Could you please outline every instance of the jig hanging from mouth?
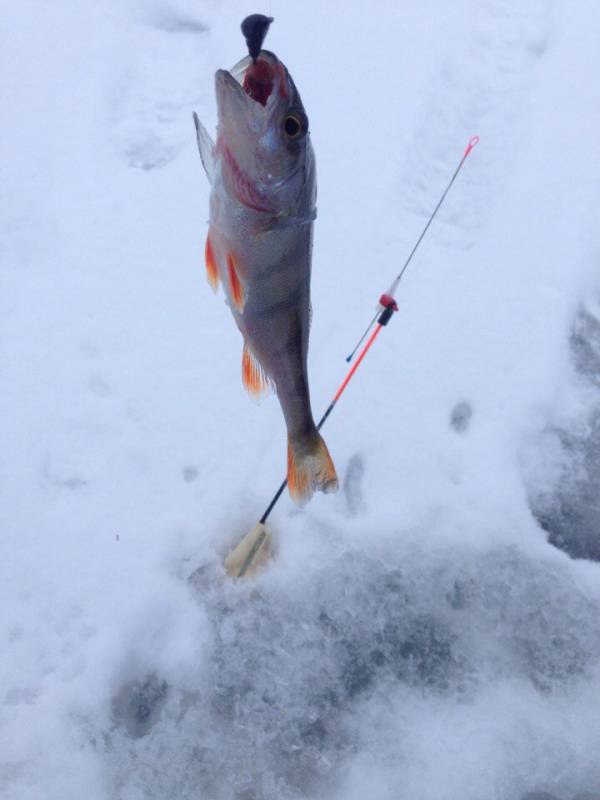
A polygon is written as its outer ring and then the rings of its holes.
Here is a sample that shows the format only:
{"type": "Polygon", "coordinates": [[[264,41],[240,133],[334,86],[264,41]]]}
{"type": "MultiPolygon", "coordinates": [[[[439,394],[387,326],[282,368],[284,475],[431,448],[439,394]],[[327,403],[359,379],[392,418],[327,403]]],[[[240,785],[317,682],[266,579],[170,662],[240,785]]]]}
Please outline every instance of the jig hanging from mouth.
{"type": "Polygon", "coordinates": [[[283,96],[287,96],[287,82],[285,69],[273,53],[262,52],[262,46],[273,18],[258,14],[254,14],[245,18],[241,24],[241,29],[244,36],[252,63],[246,67],[241,82],[245,92],[254,100],[264,106],[273,90],[277,76],[279,76],[280,84],[280,92],[283,96]]]}
{"type": "Polygon", "coordinates": [[[259,14],[252,14],[244,19],[241,25],[241,29],[247,44],[249,54],[255,64],[258,56],[262,48],[262,46],[270,25],[273,21],[273,17],[269,17],[259,14]]]}

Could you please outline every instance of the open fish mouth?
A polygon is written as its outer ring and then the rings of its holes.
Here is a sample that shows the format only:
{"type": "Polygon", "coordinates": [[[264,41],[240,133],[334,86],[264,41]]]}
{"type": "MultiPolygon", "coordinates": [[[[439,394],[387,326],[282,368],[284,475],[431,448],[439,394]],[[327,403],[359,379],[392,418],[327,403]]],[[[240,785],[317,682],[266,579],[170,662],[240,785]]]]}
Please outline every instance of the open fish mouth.
{"type": "Polygon", "coordinates": [[[255,61],[249,55],[240,60],[230,71],[218,70],[216,74],[217,99],[220,117],[226,131],[219,145],[229,186],[239,201],[245,206],[259,212],[275,214],[277,210],[273,204],[271,195],[288,181],[291,174],[277,180],[264,168],[265,176],[259,177],[255,168],[257,155],[251,142],[269,127],[278,106],[277,99],[285,102],[289,95],[287,72],[284,65],[270,51],[261,51],[255,61]]]}
{"type": "Polygon", "coordinates": [[[272,52],[262,50],[255,61],[249,56],[244,57],[230,70],[229,74],[241,87],[246,95],[259,104],[265,107],[277,84],[279,94],[286,99],[288,94],[286,70],[284,66],[272,52]]]}

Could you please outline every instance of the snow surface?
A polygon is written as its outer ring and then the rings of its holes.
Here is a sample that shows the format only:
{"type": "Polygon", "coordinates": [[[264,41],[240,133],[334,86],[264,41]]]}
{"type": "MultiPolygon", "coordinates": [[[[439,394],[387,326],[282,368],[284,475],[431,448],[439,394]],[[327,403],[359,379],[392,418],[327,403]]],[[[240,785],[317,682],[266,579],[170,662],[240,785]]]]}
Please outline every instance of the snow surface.
{"type": "Polygon", "coordinates": [[[93,2],[21,0],[5,7],[0,49],[2,98],[0,214],[1,426],[0,796],[9,800],[274,799],[517,800],[534,791],[564,800],[600,792],[600,564],[562,552],[597,558],[600,394],[598,384],[600,140],[600,8],[594,0],[424,0],[420,3],[280,2],[262,9],[245,2],[170,0],[93,2]],[[212,297],[202,262],[209,192],[196,149],[191,110],[211,129],[216,121],[212,74],[244,55],[238,24],[247,13],[261,10],[276,17],[267,42],[293,73],[309,115],[319,170],[319,212],[315,237],[310,375],[315,414],[325,407],[345,370],[344,358],[412,246],[471,135],[482,136],[401,286],[399,314],[380,338],[324,430],[344,485],[336,497],[318,496],[301,512],[284,497],[271,518],[279,556],[256,581],[237,584],[223,579],[222,557],[259,517],[282,476],[285,458],[283,423],[277,400],[249,404],[240,382],[241,341],[221,296],[212,297]]]}

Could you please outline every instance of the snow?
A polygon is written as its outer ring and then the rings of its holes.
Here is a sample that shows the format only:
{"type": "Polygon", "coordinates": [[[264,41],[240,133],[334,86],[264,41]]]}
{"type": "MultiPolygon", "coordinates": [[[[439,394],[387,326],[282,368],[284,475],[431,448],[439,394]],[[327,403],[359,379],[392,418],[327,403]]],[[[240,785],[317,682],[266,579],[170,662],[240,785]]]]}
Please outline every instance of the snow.
{"type": "Polygon", "coordinates": [[[562,800],[600,792],[600,602],[598,480],[598,204],[600,200],[600,10],[592,0],[463,0],[414,4],[304,3],[257,8],[241,1],[167,0],[46,4],[25,0],[6,9],[0,52],[2,81],[0,267],[1,375],[0,550],[0,795],[8,800],[251,798],[517,800],[534,791],[562,800]],[[323,411],[346,370],[344,358],[372,314],[377,297],[398,272],[473,133],[481,138],[400,286],[399,312],[375,346],[323,431],[343,482],[338,496],[318,496],[300,512],[285,496],[271,516],[278,556],[261,578],[237,585],[223,578],[222,557],[260,516],[283,475],[285,432],[276,398],[249,404],[240,382],[241,341],[221,296],[214,297],[202,273],[209,191],[196,149],[192,109],[211,131],[216,119],[212,74],[243,55],[239,22],[255,10],[275,16],[267,43],[290,68],[308,111],[319,170],[319,215],[315,229],[310,376],[315,414],[323,411]]]}

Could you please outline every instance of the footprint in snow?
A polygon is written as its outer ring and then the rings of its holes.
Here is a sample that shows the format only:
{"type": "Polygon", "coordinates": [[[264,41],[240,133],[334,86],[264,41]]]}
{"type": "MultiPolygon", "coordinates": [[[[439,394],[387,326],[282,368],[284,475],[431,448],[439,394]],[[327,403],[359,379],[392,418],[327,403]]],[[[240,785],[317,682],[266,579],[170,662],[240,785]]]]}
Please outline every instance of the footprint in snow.
{"type": "Polygon", "coordinates": [[[453,407],[450,417],[450,426],[458,433],[465,433],[470,426],[473,413],[473,409],[469,403],[465,401],[461,401],[453,407]]]}
{"type": "Polygon", "coordinates": [[[204,22],[189,15],[167,10],[139,21],[131,27],[130,56],[113,90],[114,100],[110,115],[113,141],[125,164],[131,168],[147,171],[163,168],[174,160],[184,148],[194,143],[190,119],[193,109],[205,105],[212,90],[212,81],[204,80],[208,72],[206,36],[209,28],[204,22]]]}
{"type": "Polygon", "coordinates": [[[447,248],[469,249],[477,240],[477,232],[485,220],[490,204],[485,201],[494,182],[493,163],[500,157],[503,163],[521,134],[521,120],[532,90],[533,63],[545,55],[550,35],[547,8],[544,0],[534,0],[518,5],[510,0],[490,0],[484,3],[473,3],[474,12],[465,31],[467,37],[460,55],[449,54],[440,62],[437,76],[433,78],[431,94],[424,102],[423,124],[415,129],[415,141],[409,149],[410,157],[399,177],[405,210],[425,220],[435,205],[437,194],[448,178],[460,147],[471,133],[480,133],[485,144],[476,150],[476,168],[466,169],[449,202],[441,211],[431,237],[447,248]]]}
{"type": "Polygon", "coordinates": [[[122,687],[113,699],[112,710],[113,718],[116,724],[124,728],[127,734],[133,738],[140,738],[146,735],[158,721],[168,693],[168,685],[164,680],[160,680],[155,674],[150,674],[141,680],[130,681],[122,687]]]}
{"type": "Polygon", "coordinates": [[[90,377],[88,385],[91,392],[98,398],[104,398],[110,396],[112,392],[111,388],[101,375],[98,374],[94,374],[90,377]]]}
{"type": "Polygon", "coordinates": [[[201,21],[190,17],[180,16],[174,13],[166,12],[156,18],[154,24],[157,29],[174,34],[203,34],[207,33],[209,29],[207,25],[201,21]]]}
{"type": "Polygon", "coordinates": [[[342,486],[346,513],[351,516],[355,516],[365,510],[365,504],[363,490],[363,483],[365,471],[365,464],[363,456],[359,453],[355,453],[350,459],[344,476],[342,486]]]}
{"type": "Polygon", "coordinates": [[[196,481],[199,475],[199,470],[195,467],[190,465],[186,465],[181,469],[183,480],[187,483],[191,483],[196,481]]]}
{"type": "Polygon", "coordinates": [[[45,483],[51,486],[69,490],[74,492],[83,489],[89,485],[89,481],[75,473],[69,474],[70,470],[68,468],[57,466],[48,458],[42,468],[42,478],[45,483]]]}

